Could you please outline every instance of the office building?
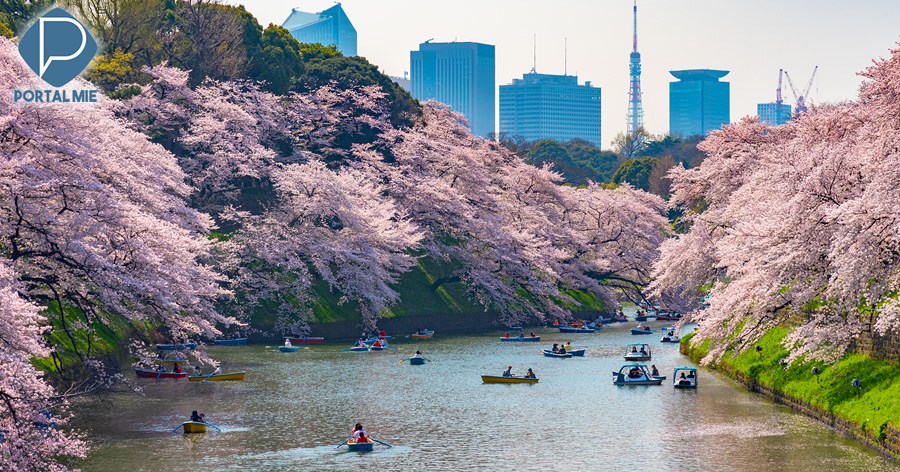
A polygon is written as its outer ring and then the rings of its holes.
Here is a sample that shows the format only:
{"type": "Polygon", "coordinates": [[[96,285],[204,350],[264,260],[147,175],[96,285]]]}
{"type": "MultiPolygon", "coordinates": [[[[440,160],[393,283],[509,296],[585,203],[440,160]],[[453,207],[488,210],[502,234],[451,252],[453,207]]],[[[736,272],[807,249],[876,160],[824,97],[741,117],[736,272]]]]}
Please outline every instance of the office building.
{"type": "Polygon", "coordinates": [[[307,13],[294,8],[282,26],[298,41],[302,43],[319,43],[327,46],[332,45],[345,56],[357,56],[357,32],[339,3],[319,13],[307,13]]]}
{"type": "Polygon", "coordinates": [[[410,53],[412,95],[419,100],[434,99],[449,105],[451,109],[464,115],[468,121],[473,134],[484,137],[495,131],[495,46],[471,42],[434,43],[427,41],[419,45],[419,50],[410,53]]]}
{"type": "Polygon", "coordinates": [[[704,135],[730,122],[730,83],[718,81],[730,71],[703,69],[670,71],[673,76],[680,80],[669,83],[670,101],[670,134],[686,137],[694,135],[704,135]]]}
{"type": "Polygon", "coordinates": [[[601,88],[591,86],[590,81],[579,86],[577,76],[530,73],[523,75],[523,79],[513,79],[512,84],[499,86],[500,118],[499,127],[501,135],[520,136],[530,141],[542,139],[552,139],[563,142],[576,138],[588,141],[601,147],[601,88]]]}
{"type": "Polygon", "coordinates": [[[791,105],[788,104],[771,102],[772,103],[762,103],[757,105],[757,114],[760,118],[760,122],[765,122],[774,125],[781,125],[787,123],[791,118],[791,105]]]}

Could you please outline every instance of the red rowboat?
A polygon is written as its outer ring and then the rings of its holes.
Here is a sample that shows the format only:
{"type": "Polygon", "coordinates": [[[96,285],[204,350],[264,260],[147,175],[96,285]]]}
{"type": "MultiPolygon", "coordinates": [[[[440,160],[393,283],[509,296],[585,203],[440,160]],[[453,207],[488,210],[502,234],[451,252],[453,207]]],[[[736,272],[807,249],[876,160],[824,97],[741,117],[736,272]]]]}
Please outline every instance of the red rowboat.
{"type": "Polygon", "coordinates": [[[184,378],[188,377],[188,372],[159,372],[155,370],[151,369],[136,368],[135,370],[137,377],[142,378],[157,378],[161,379],[180,378],[184,378]]]}

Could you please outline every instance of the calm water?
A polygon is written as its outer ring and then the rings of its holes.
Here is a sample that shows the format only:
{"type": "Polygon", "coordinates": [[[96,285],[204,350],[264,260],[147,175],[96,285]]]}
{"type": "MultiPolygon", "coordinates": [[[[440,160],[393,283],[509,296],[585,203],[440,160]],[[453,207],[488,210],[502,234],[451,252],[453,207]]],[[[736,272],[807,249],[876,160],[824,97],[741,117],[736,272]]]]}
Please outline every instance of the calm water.
{"type": "Polygon", "coordinates": [[[718,374],[700,369],[698,391],[675,391],[667,380],[662,386],[618,387],[611,384],[611,370],[620,368],[625,343],[643,341],[653,345],[653,362],[671,381],[672,367],[691,363],[671,344],[659,343],[660,335],[630,336],[631,323],[613,325],[596,334],[559,334],[541,328],[542,343],[499,343],[496,335],[466,337],[400,344],[384,352],[350,353],[335,345],[312,347],[286,354],[261,346],[210,348],[213,355],[224,361],[225,371],[247,370],[246,382],[139,381],[145,394],[118,394],[102,404],[80,405],[81,427],[88,430],[97,447],[81,466],[85,471],[177,471],[193,466],[195,470],[507,470],[672,470],[763,471],[900,470],[874,453],[804,417],[751,394],[718,374]],[[335,449],[358,420],[376,438],[396,446],[390,449],[377,446],[375,452],[359,454],[335,449]],[[499,374],[510,363],[518,374],[531,366],[541,380],[537,385],[483,385],[479,374],[499,374]],[[169,433],[196,408],[225,431],[193,436],[169,433]],[[540,348],[571,339],[575,348],[588,348],[585,358],[555,359],[541,357],[540,348]],[[400,361],[420,347],[434,363],[414,367],[400,361]]]}

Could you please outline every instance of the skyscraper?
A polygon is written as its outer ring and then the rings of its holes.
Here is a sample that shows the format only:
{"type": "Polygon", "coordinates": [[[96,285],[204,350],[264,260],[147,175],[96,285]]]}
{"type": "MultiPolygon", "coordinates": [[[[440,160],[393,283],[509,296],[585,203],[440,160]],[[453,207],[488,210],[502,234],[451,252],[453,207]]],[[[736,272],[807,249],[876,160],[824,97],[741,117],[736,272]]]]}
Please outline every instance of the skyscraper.
{"type": "Polygon", "coordinates": [[[500,119],[499,126],[500,132],[512,136],[521,136],[530,141],[542,139],[553,139],[564,142],[578,137],[601,147],[601,88],[591,86],[590,81],[579,86],[577,76],[528,73],[521,79],[513,79],[512,84],[499,86],[500,119]]]}
{"type": "Polygon", "coordinates": [[[771,102],[772,103],[761,103],[757,105],[757,113],[761,122],[765,122],[774,125],[781,125],[787,123],[791,118],[791,105],[788,104],[771,102]]]}
{"type": "Polygon", "coordinates": [[[638,50],[637,27],[637,11],[636,0],[634,0],[633,13],[633,49],[630,55],[630,63],[629,70],[630,74],[629,95],[629,106],[627,116],[627,134],[633,134],[643,126],[643,117],[642,98],[640,81],[641,71],[641,58],[638,50]]]}
{"type": "Polygon", "coordinates": [[[435,43],[427,41],[419,45],[419,50],[410,52],[412,96],[421,100],[434,99],[450,106],[452,110],[463,114],[467,119],[474,135],[485,136],[495,131],[495,47],[491,45],[469,42],[435,43]]]}
{"type": "Polygon", "coordinates": [[[678,81],[669,83],[670,101],[670,134],[686,137],[694,135],[704,135],[730,122],[730,83],[718,81],[730,71],[702,69],[689,70],[669,71],[678,81]]]}
{"type": "Polygon", "coordinates": [[[339,3],[319,13],[303,12],[295,8],[282,25],[298,41],[302,43],[317,43],[336,46],[337,50],[346,56],[357,56],[357,32],[339,3]]]}

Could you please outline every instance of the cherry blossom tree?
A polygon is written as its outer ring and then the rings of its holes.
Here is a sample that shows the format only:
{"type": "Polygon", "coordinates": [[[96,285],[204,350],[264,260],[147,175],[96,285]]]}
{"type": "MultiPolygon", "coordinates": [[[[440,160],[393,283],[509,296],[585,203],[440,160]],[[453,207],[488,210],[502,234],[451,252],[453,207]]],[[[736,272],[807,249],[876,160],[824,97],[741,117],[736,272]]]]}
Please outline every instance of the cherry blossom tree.
{"type": "Polygon", "coordinates": [[[673,171],[674,187],[673,202],[686,210],[684,221],[691,226],[687,233],[664,243],[661,258],[656,267],[654,290],[664,298],[696,301],[702,291],[708,290],[711,296],[707,309],[694,311],[693,319],[699,322],[698,336],[717,341],[709,360],[717,359],[727,348],[742,348],[752,343],[771,326],[785,323],[795,327],[785,341],[794,358],[805,357],[835,360],[865,331],[885,333],[900,329],[897,305],[900,205],[895,189],[900,182],[898,145],[900,100],[900,50],[893,50],[890,58],[878,62],[862,75],[868,79],[860,88],[860,101],[817,107],[781,127],[772,127],[747,119],[714,133],[700,146],[710,157],[699,168],[673,171]]]}

